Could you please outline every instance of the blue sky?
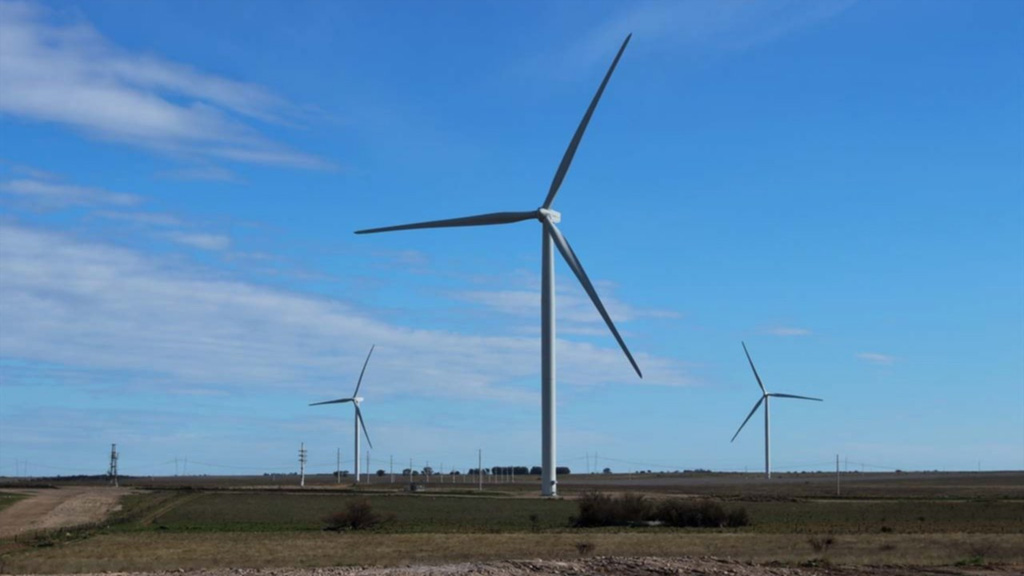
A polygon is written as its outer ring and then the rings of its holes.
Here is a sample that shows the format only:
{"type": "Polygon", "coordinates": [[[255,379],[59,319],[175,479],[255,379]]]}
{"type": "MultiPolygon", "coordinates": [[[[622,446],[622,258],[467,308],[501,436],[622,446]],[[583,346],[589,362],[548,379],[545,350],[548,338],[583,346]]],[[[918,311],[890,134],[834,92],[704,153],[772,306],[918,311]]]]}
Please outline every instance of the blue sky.
{"type": "Polygon", "coordinates": [[[332,471],[337,447],[351,466],[351,413],[347,408],[306,404],[350,394],[368,348],[377,345],[362,385],[375,469],[395,462],[469,467],[482,447],[486,464],[540,464],[539,229],[536,224],[354,236],[355,229],[497,211],[530,210],[541,204],[563,151],[623,37],[634,35],[587,131],[555,204],[568,236],[645,374],[639,381],[567,268],[558,264],[558,463],[582,471],[593,452],[610,468],[758,470],[763,464],[759,420],[728,442],[760,393],[739,346],[745,340],[769,391],[824,397],[824,403],[773,402],[773,465],[778,471],[828,468],[836,454],[868,469],[1020,469],[1024,464],[1024,9],[1020,2],[304,2],[3,2],[0,6],[0,475],[104,472],[110,442],[118,443],[123,474],[171,474],[177,457],[201,474],[295,470],[299,443],[306,442],[313,471],[332,471]]]}

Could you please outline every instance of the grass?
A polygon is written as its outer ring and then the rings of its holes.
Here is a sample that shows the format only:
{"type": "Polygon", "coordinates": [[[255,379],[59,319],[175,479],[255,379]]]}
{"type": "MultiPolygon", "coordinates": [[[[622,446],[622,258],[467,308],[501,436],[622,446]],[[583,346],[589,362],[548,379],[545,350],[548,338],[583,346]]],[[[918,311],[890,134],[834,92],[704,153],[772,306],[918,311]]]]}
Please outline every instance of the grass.
{"type": "Polygon", "coordinates": [[[154,517],[151,525],[125,525],[121,530],[217,531],[316,531],[325,528],[323,518],[344,510],[353,502],[366,499],[377,513],[393,519],[379,529],[390,532],[412,533],[421,532],[444,533],[467,532],[524,532],[566,527],[570,516],[576,512],[576,503],[571,501],[518,498],[407,495],[376,495],[277,493],[257,492],[251,493],[213,492],[185,501],[154,517]]]}
{"type": "MultiPolygon", "coordinates": [[[[351,502],[365,498],[377,513],[394,519],[379,529],[394,533],[451,533],[466,532],[489,533],[552,531],[568,529],[570,517],[579,513],[576,501],[499,497],[381,494],[364,496],[346,493],[300,493],[242,491],[238,492],[156,492],[126,497],[124,504],[125,514],[145,514],[147,521],[122,524],[115,529],[123,531],[159,530],[177,532],[257,531],[315,531],[324,528],[323,517],[344,510],[351,502]]],[[[727,502],[728,507],[742,506],[749,514],[751,525],[737,530],[771,534],[904,534],[939,533],[1024,534],[1024,501],[995,501],[985,500],[895,501],[815,500],[807,501],[727,502]]]]}
{"type": "Polygon", "coordinates": [[[792,533],[817,534],[837,532],[861,534],[882,533],[955,533],[1024,534],[1024,501],[956,500],[921,501],[903,501],[814,500],[805,501],[743,502],[751,518],[752,530],[765,533],[792,533]]]}
{"type": "Polygon", "coordinates": [[[0,492],[0,511],[7,507],[24,498],[25,498],[25,495],[5,492],[0,492]]]}

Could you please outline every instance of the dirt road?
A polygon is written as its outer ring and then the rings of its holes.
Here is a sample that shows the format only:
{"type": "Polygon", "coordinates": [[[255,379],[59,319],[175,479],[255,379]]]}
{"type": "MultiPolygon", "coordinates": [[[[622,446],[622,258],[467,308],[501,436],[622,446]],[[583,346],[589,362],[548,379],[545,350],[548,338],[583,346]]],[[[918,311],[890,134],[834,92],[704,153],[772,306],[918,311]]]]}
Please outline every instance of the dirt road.
{"type": "Polygon", "coordinates": [[[65,487],[67,488],[3,490],[5,492],[29,495],[25,498],[0,511],[0,538],[9,537],[26,532],[67,527],[100,521],[119,508],[118,502],[123,495],[130,493],[131,489],[107,487],[65,487]]]}

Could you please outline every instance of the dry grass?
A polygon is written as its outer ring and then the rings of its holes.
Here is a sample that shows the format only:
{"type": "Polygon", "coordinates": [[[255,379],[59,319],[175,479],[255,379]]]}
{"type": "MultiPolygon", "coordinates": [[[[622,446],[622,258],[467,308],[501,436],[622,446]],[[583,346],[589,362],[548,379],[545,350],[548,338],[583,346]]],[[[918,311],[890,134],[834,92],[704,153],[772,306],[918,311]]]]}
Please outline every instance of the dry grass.
{"type": "MultiPolygon", "coordinates": [[[[386,534],[328,533],[214,533],[192,534],[158,533],[110,534],[43,549],[19,552],[5,556],[3,570],[10,573],[51,573],[232,567],[303,567],[345,565],[396,565],[525,558],[569,559],[579,556],[580,533],[568,532],[539,534],[386,534]]],[[[794,564],[811,561],[821,556],[808,547],[806,535],[674,532],[670,533],[587,533],[586,542],[602,555],[634,555],[655,556],[710,555],[760,563],[776,561],[794,564]]],[[[832,563],[856,565],[951,565],[966,558],[970,550],[985,548],[987,563],[1024,565],[1024,548],[1019,535],[978,535],[974,534],[908,535],[846,535],[829,549],[828,556],[832,563]]]]}

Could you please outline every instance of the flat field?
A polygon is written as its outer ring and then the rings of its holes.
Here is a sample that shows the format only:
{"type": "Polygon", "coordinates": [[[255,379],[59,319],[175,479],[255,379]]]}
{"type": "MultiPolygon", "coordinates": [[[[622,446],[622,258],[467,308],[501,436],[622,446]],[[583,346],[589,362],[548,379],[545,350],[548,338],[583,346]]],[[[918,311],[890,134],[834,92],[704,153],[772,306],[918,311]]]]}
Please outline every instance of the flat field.
{"type": "Polygon", "coordinates": [[[121,499],[121,508],[101,526],[26,535],[0,542],[0,572],[49,573],[196,568],[252,568],[430,564],[536,558],[569,559],[598,555],[665,557],[709,555],[743,561],[801,566],[942,566],[954,573],[983,567],[1019,572],[1024,568],[1024,473],[867,474],[843,483],[837,498],[834,476],[793,474],[767,481],[746,475],[568,476],[561,481],[563,499],[547,500],[535,496],[537,480],[527,477],[514,484],[485,484],[483,493],[466,484],[421,484],[422,492],[406,492],[407,484],[338,485],[330,478],[307,480],[307,488],[268,484],[265,478],[128,479],[137,489],[121,499]],[[661,526],[574,528],[571,518],[578,514],[577,495],[593,489],[608,493],[640,493],[652,500],[667,498],[712,498],[727,508],[745,508],[750,525],[728,529],[669,528],[661,526]],[[372,530],[325,531],[325,517],[344,510],[354,501],[363,501],[387,521],[372,530]]]}

